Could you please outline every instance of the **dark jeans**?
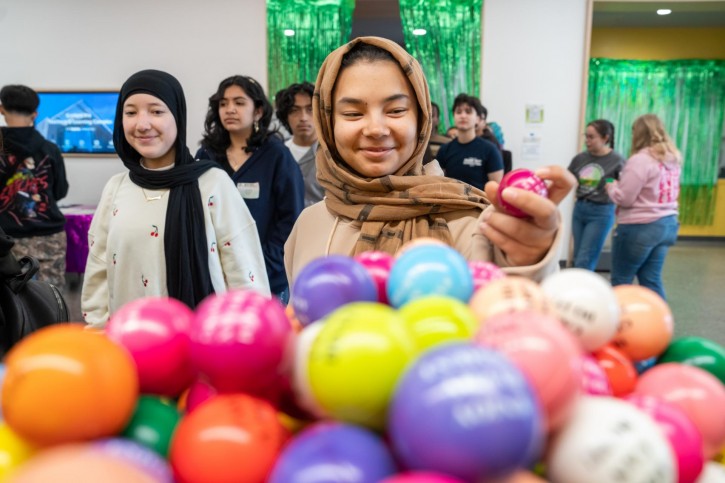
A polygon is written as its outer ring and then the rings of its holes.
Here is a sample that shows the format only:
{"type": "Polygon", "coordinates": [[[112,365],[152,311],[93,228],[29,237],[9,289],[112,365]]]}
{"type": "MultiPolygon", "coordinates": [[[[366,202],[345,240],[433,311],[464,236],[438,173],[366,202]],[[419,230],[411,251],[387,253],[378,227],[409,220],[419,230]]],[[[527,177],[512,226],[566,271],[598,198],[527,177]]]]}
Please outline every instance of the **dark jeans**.
{"type": "Polygon", "coordinates": [[[611,279],[612,285],[631,284],[636,276],[640,285],[652,289],[665,299],[665,292],[662,280],[662,270],[668,249],[676,242],[679,225],[676,215],[671,215],[650,223],[640,224],[620,224],[616,227],[613,239],[612,268],[611,279]]]}
{"type": "Polygon", "coordinates": [[[615,204],[600,204],[581,200],[576,202],[573,213],[572,226],[572,232],[574,239],[574,247],[573,262],[575,268],[582,268],[594,271],[597,266],[600,255],[608,234],[614,224],[615,214],[615,204]]]}

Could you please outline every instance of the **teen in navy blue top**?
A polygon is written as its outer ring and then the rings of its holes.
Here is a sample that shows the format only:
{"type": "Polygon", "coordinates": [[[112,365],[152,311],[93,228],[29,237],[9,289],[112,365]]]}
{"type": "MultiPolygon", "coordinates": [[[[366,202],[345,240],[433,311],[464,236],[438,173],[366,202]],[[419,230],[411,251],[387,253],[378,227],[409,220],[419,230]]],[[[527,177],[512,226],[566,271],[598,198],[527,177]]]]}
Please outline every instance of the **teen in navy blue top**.
{"type": "Polygon", "coordinates": [[[485,110],[478,98],[464,94],[459,94],[454,101],[453,110],[454,120],[457,131],[456,139],[440,148],[436,157],[446,176],[465,182],[480,189],[484,189],[485,184],[490,180],[499,182],[503,175],[503,160],[500,151],[496,145],[477,136],[476,129],[485,119],[485,110]]]}
{"type": "Polygon", "coordinates": [[[457,139],[440,147],[437,159],[446,176],[463,181],[481,190],[489,179],[489,173],[503,170],[503,160],[499,150],[493,143],[476,136],[471,142],[464,144],[457,139]]]}
{"type": "Polygon", "coordinates": [[[205,133],[195,158],[215,160],[231,177],[245,201],[256,223],[264,255],[271,290],[285,304],[289,297],[289,289],[284,266],[284,245],[298,216],[304,207],[304,183],[300,169],[288,148],[276,134],[268,130],[272,115],[272,108],[261,87],[254,79],[244,76],[232,76],[222,81],[217,91],[211,98],[205,124],[205,133]]]}

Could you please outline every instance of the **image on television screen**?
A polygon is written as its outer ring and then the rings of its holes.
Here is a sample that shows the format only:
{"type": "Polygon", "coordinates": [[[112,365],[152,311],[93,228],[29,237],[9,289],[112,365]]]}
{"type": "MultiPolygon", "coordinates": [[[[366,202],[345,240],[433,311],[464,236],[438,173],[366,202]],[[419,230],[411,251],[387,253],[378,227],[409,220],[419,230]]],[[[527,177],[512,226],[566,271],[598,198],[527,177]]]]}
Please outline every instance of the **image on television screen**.
{"type": "Polygon", "coordinates": [[[40,102],[36,124],[36,128],[45,138],[58,145],[62,153],[77,154],[115,154],[113,143],[113,133],[115,110],[119,92],[107,91],[38,91],[40,102]]]}

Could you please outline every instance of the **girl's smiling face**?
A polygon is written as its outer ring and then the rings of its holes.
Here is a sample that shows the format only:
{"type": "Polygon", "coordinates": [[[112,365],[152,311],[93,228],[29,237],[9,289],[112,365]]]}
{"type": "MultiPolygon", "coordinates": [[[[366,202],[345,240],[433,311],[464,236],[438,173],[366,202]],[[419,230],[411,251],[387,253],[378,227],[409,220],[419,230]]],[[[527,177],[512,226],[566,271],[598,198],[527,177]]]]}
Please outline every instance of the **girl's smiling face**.
{"type": "Polygon", "coordinates": [[[347,164],[362,176],[373,178],[393,174],[412,157],[415,150],[418,136],[418,110],[417,97],[399,65],[391,61],[360,61],[343,69],[337,80],[333,93],[333,110],[332,119],[334,140],[337,151],[347,164]]]}
{"type": "Polygon", "coordinates": [[[178,132],[175,118],[166,104],[158,98],[146,93],[139,93],[129,96],[125,101],[123,107],[123,128],[125,137],[130,146],[134,148],[148,164],[148,166],[157,168],[173,164],[175,157],[175,144],[178,132]]]}

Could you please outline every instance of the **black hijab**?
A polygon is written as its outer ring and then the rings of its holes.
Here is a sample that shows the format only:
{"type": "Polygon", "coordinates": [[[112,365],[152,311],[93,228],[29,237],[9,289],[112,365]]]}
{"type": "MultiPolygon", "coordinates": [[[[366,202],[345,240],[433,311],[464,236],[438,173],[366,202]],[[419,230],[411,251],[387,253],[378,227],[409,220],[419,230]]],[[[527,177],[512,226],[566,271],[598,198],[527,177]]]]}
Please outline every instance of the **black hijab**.
{"type": "Polygon", "coordinates": [[[138,186],[148,189],[170,188],[164,241],[168,295],[193,308],[214,291],[208,266],[208,254],[203,207],[197,178],[215,165],[210,161],[195,161],[186,145],[186,106],[183,90],[177,79],[167,73],[155,70],[145,70],[132,75],[121,88],[116,110],[113,138],[116,151],[130,172],[130,179],[138,186]],[[164,102],[175,118],[178,133],[175,143],[175,164],[172,169],[161,171],[149,171],[140,165],[141,156],[126,140],[123,128],[123,105],[128,97],[138,93],[150,94],[164,102]]]}

